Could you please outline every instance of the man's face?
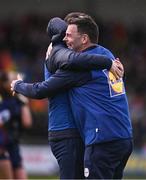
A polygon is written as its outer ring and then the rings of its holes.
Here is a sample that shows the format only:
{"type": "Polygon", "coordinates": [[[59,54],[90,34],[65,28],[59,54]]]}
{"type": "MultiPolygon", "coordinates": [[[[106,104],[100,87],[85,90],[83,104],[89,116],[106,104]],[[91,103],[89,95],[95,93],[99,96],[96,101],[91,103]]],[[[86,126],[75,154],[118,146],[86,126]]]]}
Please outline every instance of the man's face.
{"type": "Polygon", "coordinates": [[[80,51],[82,50],[82,36],[78,31],[77,25],[73,24],[69,25],[68,26],[68,27],[66,31],[66,35],[63,40],[67,43],[66,44],[68,47],[69,48],[79,52],[80,51]]]}

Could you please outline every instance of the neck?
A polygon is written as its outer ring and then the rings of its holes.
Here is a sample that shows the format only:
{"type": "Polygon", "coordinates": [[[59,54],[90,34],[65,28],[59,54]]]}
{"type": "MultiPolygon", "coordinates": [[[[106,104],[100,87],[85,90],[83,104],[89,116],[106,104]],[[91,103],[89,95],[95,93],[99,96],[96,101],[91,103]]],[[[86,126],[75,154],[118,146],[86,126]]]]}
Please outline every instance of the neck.
{"type": "Polygon", "coordinates": [[[81,48],[80,52],[83,51],[84,51],[89,48],[92,47],[96,46],[98,44],[92,43],[88,43],[90,44],[87,44],[81,48]]]}

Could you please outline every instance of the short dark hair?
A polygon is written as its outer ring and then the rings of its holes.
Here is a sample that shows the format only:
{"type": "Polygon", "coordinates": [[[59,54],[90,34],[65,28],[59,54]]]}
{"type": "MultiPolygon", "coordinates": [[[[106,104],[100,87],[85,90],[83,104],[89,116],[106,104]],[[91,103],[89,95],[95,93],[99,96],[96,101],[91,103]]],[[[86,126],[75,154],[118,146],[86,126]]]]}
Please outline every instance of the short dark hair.
{"type": "Polygon", "coordinates": [[[98,41],[99,31],[98,26],[91,16],[88,15],[84,13],[80,12],[71,12],[73,13],[69,13],[64,19],[68,24],[73,24],[77,25],[78,29],[79,32],[82,33],[86,33],[89,37],[91,42],[93,43],[97,43],[98,41]]]}

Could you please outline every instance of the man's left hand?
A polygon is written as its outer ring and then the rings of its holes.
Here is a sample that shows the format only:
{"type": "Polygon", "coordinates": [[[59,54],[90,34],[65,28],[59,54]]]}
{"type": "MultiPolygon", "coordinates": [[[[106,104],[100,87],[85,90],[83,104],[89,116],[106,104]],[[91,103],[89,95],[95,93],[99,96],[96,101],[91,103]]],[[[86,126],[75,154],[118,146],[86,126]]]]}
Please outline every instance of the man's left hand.
{"type": "Polygon", "coordinates": [[[50,43],[50,45],[48,47],[46,54],[46,58],[47,60],[52,50],[52,43],[50,43]]]}
{"type": "Polygon", "coordinates": [[[117,80],[123,77],[124,73],[124,68],[122,64],[119,59],[120,58],[116,58],[113,62],[111,67],[110,72],[112,72],[112,73],[115,77],[117,80]]]}

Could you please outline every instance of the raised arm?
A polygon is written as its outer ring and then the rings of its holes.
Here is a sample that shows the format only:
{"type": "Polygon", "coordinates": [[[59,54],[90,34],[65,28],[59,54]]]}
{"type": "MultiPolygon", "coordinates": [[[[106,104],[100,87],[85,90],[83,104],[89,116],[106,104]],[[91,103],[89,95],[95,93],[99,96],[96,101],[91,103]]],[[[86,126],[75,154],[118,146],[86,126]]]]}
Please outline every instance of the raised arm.
{"type": "Polygon", "coordinates": [[[70,70],[77,71],[99,70],[106,69],[111,71],[117,79],[122,77],[123,75],[123,67],[120,61],[112,61],[111,59],[104,55],[91,54],[83,53],[78,53],[66,48],[62,45],[59,45],[54,47],[49,57],[46,61],[46,65],[48,69],[52,71],[53,73],[58,69],[70,70]]]}
{"type": "Polygon", "coordinates": [[[96,69],[97,70],[105,69],[110,70],[110,69],[112,65],[112,60],[106,56],[102,55],[89,54],[82,52],[84,53],[78,53],[62,46],[58,46],[54,47],[51,53],[50,58],[48,58],[46,62],[48,69],[50,65],[51,62],[51,64],[53,63],[56,68],[56,69],[73,70],[84,71],[96,69]]]}
{"type": "Polygon", "coordinates": [[[88,71],[88,73],[75,73],[71,71],[67,71],[59,70],[57,72],[45,81],[41,82],[33,83],[25,83],[21,80],[16,80],[12,81],[11,86],[11,90],[21,94],[30,98],[37,99],[41,99],[54,96],[56,94],[69,89],[76,86],[80,86],[86,83],[91,79],[91,75],[88,71]]]}

